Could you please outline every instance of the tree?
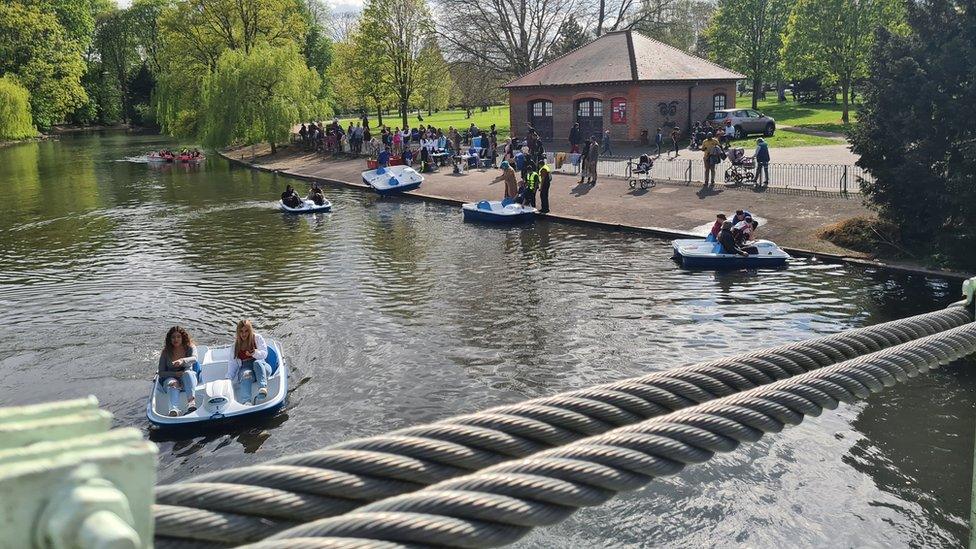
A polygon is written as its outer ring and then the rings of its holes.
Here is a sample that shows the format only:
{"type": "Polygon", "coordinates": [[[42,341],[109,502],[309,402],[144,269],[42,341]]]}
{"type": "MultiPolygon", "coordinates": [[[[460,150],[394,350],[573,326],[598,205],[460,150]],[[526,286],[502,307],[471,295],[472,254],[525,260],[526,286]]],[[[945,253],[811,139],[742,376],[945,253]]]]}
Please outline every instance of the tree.
{"type": "Polygon", "coordinates": [[[431,25],[431,15],[424,0],[368,0],[365,5],[361,23],[361,32],[357,33],[357,47],[373,49],[378,52],[378,60],[390,76],[389,81],[396,99],[403,126],[408,126],[407,118],[410,99],[417,81],[420,66],[419,62],[423,46],[433,39],[433,29],[431,25]]]}
{"type": "Polygon", "coordinates": [[[883,219],[899,225],[905,244],[928,254],[958,259],[960,268],[976,268],[971,246],[976,240],[976,211],[971,207],[976,201],[976,131],[971,121],[976,117],[976,9],[971,2],[960,0],[921,0],[908,7],[908,20],[911,30],[906,36],[884,28],[877,31],[863,90],[863,103],[850,136],[854,152],[860,155],[859,165],[869,170],[874,179],[862,181],[861,190],[883,219]]]}
{"type": "Polygon", "coordinates": [[[558,32],[569,19],[581,11],[581,0],[487,0],[476,2],[465,0],[435,0],[438,7],[439,21],[439,36],[443,39],[442,46],[450,60],[475,60],[488,72],[504,79],[527,73],[551,58],[553,49],[560,36],[558,32]]]}
{"type": "Polygon", "coordinates": [[[556,41],[553,45],[550,52],[550,60],[558,57],[585,45],[590,41],[590,37],[582,25],[580,25],[575,16],[570,16],[562,25],[557,33],[558,37],[556,41]]]}
{"type": "Polygon", "coordinates": [[[303,44],[308,29],[306,13],[300,0],[179,0],[166,7],[159,16],[159,39],[157,83],[155,98],[158,121],[166,132],[176,136],[193,137],[200,133],[203,116],[201,95],[204,77],[216,69],[218,61],[226,50],[240,51],[246,54],[259,45],[283,46],[303,44]]]}
{"type": "Polygon", "coordinates": [[[717,10],[715,0],[644,0],[642,6],[642,18],[632,27],[643,34],[688,52],[695,52],[700,56],[707,57],[703,48],[700,52],[698,48],[703,44],[704,33],[711,18],[710,14],[717,10]]]}
{"type": "Polygon", "coordinates": [[[430,41],[422,50],[420,56],[420,67],[416,89],[417,100],[416,104],[428,111],[428,115],[432,114],[435,109],[439,110],[447,107],[450,100],[453,83],[448,66],[444,59],[440,49],[435,41],[430,41]]]}
{"type": "Polygon", "coordinates": [[[712,59],[741,72],[752,81],[752,108],[757,108],[763,84],[775,80],[777,75],[782,31],[786,24],[789,12],[789,0],[720,0],[717,10],[706,33],[712,59]]]}
{"type": "Polygon", "coordinates": [[[849,101],[851,86],[855,79],[866,76],[867,65],[874,38],[874,32],[879,26],[895,29],[903,26],[904,8],[901,0],[797,0],[790,15],[784,32],[782,50],[783,68],[787,75],[794,78],[825,75],[840,85],[843,99],[843,112],[842,119],[845,124],[849,122],[849,101]]]}
{"type": "Polygon", "coordinates": [[[475,61],[456,61],[450,64],[450,70],[454,83],[455,95],[450,102],[466,108],[478,106],[485,107],[503,100],[506,92],[497,86],[497,82],[501,79],[502,75],[486,70],[475,61]]]}
{"type": "Polygon", "coordinates": [[[383,125],[382,109],[394,102],[388,80],[389,76],[383,66],[377,49],[361,45],[369,42],[357,36],[359,31],[354,31],[348,40],[335,43],[333,62],[328,71],[328,78],[332,85],[334,102],[345,112],[376,110],[378,124],[383,125]]]}
{"type": "MultiPolygon", "coordinates": [[[[53,9],[41,9],[50,5],[19,0],[6,0],[0,3],[0,74],[16,74],[22,85],[30,91],[31,112],[35,123],[43,129],[64,120],[65,116],[87,101],[87,95],[80,81],[86,67],[82,58],[82,44],[69,34],[53,9]]],[[[67,5],[71,2],[62,2],[57,5],[67,5]]],[[[67,13],[75,12],[66,8],[67,13]]]]}
{"type": "Polygon", "coordinates": [[[37,132],[33,124],[30,111],[29,92],[11,76],[7,75],[0,78],[0,139],[22,139],[35,136],[37,132]]]}
{"type": "Polygon", "coordinates": [[[293,45],[276,46],[258,43],[246,53],[241,50],[227,50],[219,59],[215,71],[204,78],[202,95],[203,103],[202,137],[205,145],[216,147],[225,146],[235,141],[251,144],[261,141],[268,141],[273,155],[276,151],[276,143],[288,141],[293,123],[324,113],[318,97],[319,75],[307,67],[297,47],[293,45]]]}

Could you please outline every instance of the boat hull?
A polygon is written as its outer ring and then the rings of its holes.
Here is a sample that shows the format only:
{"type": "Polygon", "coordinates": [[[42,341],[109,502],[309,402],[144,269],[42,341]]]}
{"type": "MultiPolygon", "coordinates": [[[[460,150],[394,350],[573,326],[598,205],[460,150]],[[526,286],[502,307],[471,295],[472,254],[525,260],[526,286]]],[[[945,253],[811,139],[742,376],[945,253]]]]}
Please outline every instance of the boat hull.
{"type": "Polygon", "coordinates": [[[507,202],[491,201],[482,201],[478,203],[466,203],[462,205],[463,220],[467,222],[478,222],[500,224],[514,224],[531,222],[535,219],[536,209],[531,207],[524,207],[507,202]]]}
{"type": "Polygon", "coordinates": [[[759,253],[746,256],[731,254],[719,253],[720,245],[715,242],[702,240],[684,239],[673,241],[673,258],[680,260],[684,268],[693,269],[706,269],[713,270],[736,269],[775,268],[785,266],[791,257],[774,243],[766,240],[755,241],[747,244],[758,249],[759,253]]]}
{"type": "Polygon", "coordinates": [[[390,166],[383,168],[362,172],[362,181],[380,195],[388,195],[399,194],[417,189],[422,183],[424,179],[417,171],[407,166],[390,166]]]}
{"type": "Polygon", "coordinates": [[[332,206],[330,201],[326,200],[324,204],[320,206],[314,204],[314,202],[310,200],[304,200],[305,207],[299,208],[291,208],[287,206],[281,201],[279,201],[279,209],[283,212],[293,214],[326,213],[331,212],[332,206]]]}

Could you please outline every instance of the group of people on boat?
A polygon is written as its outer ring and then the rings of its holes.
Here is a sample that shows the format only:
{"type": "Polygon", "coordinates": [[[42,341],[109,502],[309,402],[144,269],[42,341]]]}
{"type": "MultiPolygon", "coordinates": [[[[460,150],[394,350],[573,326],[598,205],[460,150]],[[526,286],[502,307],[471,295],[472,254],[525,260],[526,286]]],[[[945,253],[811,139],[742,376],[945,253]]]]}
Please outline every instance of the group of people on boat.
{"type": "Polygon", "coordinates": [[[310,200],[317,206],[321,206],[325,204],[325,198],[323,190],[318,183],[312,183],[310,188],[304,200],[300,196],[290,184],[286,186],[286,190],[281,195],[281,200],[284,205],[290,208],[301,208],[304,204],[305,200],[310,200]]]}
{"type": "MultiPolygon", "coordinates": [[[[190,414],[196,411],[195,391],[199,380],[198,376],[200,359],[195,342],[186,329],[180,326],[174,326],[168,330],[158,363],[158,377],[157,390],[168,394],[170,403],[168,415],[174,417],[181,415],[180,396],[185,395],[187,407],[183,414],[190,414]]],[[[256,332],[251,321],[246,319],[238,322],[231,357],[229,361],[226,376],[237,387],[241,402],[247,405],[258,404],[268,396],[268,379],[271,375],[271,367],[267,362],[268,348],[264,338],[256,332]],[[254,383],[258,385],[257,393],[252,396],[254,383]]]]}
{"type": "Polygon", "coordinates": [[[176,158],[185,159],[198,159],[202,157],[202,153],[197,149],[182,148],[178,153],[168,149],[161,150],[150,153],[149,157],[156,157],[171,160],[176,158]]]}
{"type": "Polygon", "coordinates": [[[755,246],[751,246],[747,243],[755,239],[753,237],[759,225],[750,212],[745,210],[736,210],[731,219],[723,213],[717,214],[715,221],[706,240],[716,242],[722,246],[722,253],[745,256],[759,253],[755,246]]]}

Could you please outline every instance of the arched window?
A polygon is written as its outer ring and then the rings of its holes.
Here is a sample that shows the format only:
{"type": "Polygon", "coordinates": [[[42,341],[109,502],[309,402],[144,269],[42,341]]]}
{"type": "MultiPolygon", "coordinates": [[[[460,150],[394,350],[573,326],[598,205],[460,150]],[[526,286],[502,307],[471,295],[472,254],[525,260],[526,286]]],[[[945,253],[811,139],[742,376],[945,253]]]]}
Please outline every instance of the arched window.
{"type": "Polygon", "coordinates": [[[552,101],[546,100],[536,100],[529,103],[528,116],[528,122],[537,132],[542,140],[547,141],[552,140],[553,126],[553,105],[552,101]]]}
{"type": "Polygon", "coordinates": [[[717,93],[713,95],[713,110],[721,110],[727,108],[727,97],[725,93],[717,93]]]}
{"type": "Polygon", "coordinates": [[[582,99],[577,101],[576,110],[576,120],[580,125],[581,134],[583,138],[598,137],[603,133],[603,102],[599,99],[582,99]]]}

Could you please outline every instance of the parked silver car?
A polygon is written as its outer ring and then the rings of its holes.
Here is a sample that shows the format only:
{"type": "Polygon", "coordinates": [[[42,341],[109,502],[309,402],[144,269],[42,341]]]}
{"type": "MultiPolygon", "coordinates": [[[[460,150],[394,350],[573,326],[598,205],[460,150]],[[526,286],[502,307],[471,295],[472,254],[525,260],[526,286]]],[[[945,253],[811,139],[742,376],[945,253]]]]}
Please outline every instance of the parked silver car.
{"type": "Polygon", "coordinates": [[[735,130],[734,139],[743,138],[750,134],[762,134],[767,137],[773,136],[776,128],[774,119],[758,111],[751,109],[724,109],[709,113],[706,118],[706,123],[716,129],[726,127],[726,120],[730,119],[735,130]]]}

